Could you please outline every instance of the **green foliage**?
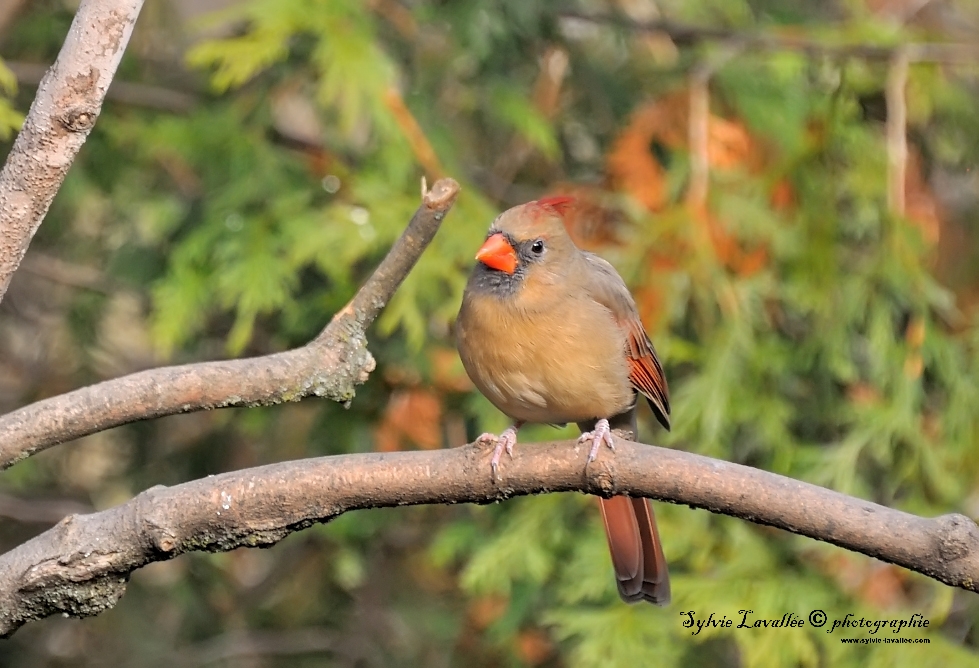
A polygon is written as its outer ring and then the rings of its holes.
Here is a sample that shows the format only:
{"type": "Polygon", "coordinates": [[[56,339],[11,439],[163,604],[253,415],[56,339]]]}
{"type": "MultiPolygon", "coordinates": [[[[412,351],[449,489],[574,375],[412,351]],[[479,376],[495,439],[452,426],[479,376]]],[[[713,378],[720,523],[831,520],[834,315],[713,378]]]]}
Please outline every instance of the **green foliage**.
{"type": "Polygon", "coordinates": [[[241,5],[213,19],[238,19],[248,22],[248,30],[240,36],[200,43],[187,54],[188,62],[194,66],[214,66],[212,85],[219,93],[240,86],[268,68],[285,60],[290,53],[290,42],[300,35],[310,35],[315,41],[307,56],[317,75],[317,99],[326,108],[335,112],[341,131],[349,131],[365,117],[376,119],[384,114],[383,95],[393,81],[393,67],[374,39],[374,24],[366,4],[353,0],[255,0],[241,5]]]}
{"type": "MultiPolygon", "coordinates": [[[[197,41],[181,58],[208,80],[197,104],[185,115],[109,103],[35,242],[46,253],[103,270],[106,287],[80,290],[58,307],[64,330],[48,344],[50,380],[22,386],[25,401],[123,371],[104,362],[123,357],[107,323],[117,292],[137,292],[143,309],[125,332],[146,344],[131,366],[276,351],[309,341],[366,278],[417,208],[420,176],[438,168],[463,183],[463,193],[433,243],[368,335],[379,367],[347,411],[324,402],[194,416],[118,429],[77,456],[70,445],[17,466],[5,485],[117,502],[146,487],[282,459],[374,449],[403,396],[423,389],[436,397],[438,418],[409,412],[407,423],[430,421],[439,437],[503,429],[505,418],[437,361],[452,344],[452,326],[474,252],[496,212],[546,192],[575,186],[604,215],[596,224],[601,252],[618,266],[639,299],[670,381],[674,431],[664,435],[643,412],[644,439],[777,472],[922,515],[974,511],[979,463],[979,329],[974,302],[976,237],[964,231],[960,256],[935,243],[921,214],[893,215],[886,205],[887,158],[881,111],[887,64],[875,60],[790,51],[740,52],[720,62],[715,44],[681,44],[673,56],[648,35],[564,20],[550,3],[376,2],[349,0],[249,0],[203,22],[225,36],[197,41]],[[712,164],[705,215],[683,202],[691,178],[685,111],[629,154],[617,142],[646,108],[684,99],[688,73],[702,61],[722,63],[710,80],[711,109],[722,137],[722,164],[712,164]],[[557,110],[541,110],[533,99],[543,54],[557,47],[570,59],[557,110]],[[652,158],[662,167],[663,206],[649,210],[637,190],[613,176],[612,155],[635,171],[652,158]],[[529,147],[513,175],[494,173],[505,149],[529,147]],[[301,122],[281,110],[298,99],[314,120],[301,122]],[[438,165],[420,153],[419,139],[432,145],[438,165]]],[[[169,657],[167,643],[143,646],[155,632],[185,647],[239,629],[320,628],[347,640],[342,659],[365,665],[779,665],[826,666],[975,664],[976,598],[836,548],[701,511],[655,504],[674,585],[670,607],[626,606],[617,599],[598,511],[584,495],[556,494],[485,507],[387,509],[351,515],[293,537],[270,552],[186,557],[137,578],[117,611],[87,623],[94,637],[113,638],[120,656],[169,657]],[[692,637],[679,612],[736,616],[739,608],[776,618],[785,612],[929,617],[928,646],[850,647],[811,627],[779,631],[712,628],[692,637]],[[544,653],[528,650],[536,632],[552,643],[544,653]]],[[[974,71],[915,63],[908,84],[909,137],[920,164],[918,195],[938,198],[927,176],[965,179],[979,160],[974,71]]],[[[826,43],[893,44],[920,38],[922,29],[877,18],[860,2],[839,3],[834,14],[801,2],[670,1],[657,4],[667,19],[743,30],[791,30],[826,43]]],[[[65,13],[27,12],[5,58],[51,53],[67,25],[65,13]]],[[[521,432],[521,445],[575,433],[533,426],[521,432]]],[[[157,85],[165,80],[143,53],[129,70],[157,85]]],[[[971,208],[941,212],[943,231],[979,209],[973,196],[971,208]]],[[[17,120],[0,97],[0,135],[17,120]]],[[[582,4],[583,11],[618,11],[617,3],[582,4]]],[[[0,66],[0,91],[13,95],[9,72],[0,66]]]]}
{"type": "Polygon", "coordinates": [[[0,141],[9,140],[15,132],[19,130],[25,117],[13,107],[9,98],[17,93],[17,79],[7,66],[0,59],[0,141]]]}
{"type": "Polygon", "coordinates": [[[526,92],[512,89],[503,84],[492,87],[487,106],[493,114],[523,137],[549,159],[558,158],[559,146],[552,126],[526,95],[526,92]]]}

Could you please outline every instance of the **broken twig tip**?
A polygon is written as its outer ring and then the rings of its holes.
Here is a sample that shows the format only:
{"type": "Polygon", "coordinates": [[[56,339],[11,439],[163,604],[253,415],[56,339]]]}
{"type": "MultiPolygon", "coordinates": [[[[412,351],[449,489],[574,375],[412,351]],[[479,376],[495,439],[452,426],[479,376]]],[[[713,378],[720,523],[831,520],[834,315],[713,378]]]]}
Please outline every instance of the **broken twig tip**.
{"type": "Polygon", "coordinates": [[[454,179],[448,178],[443,178],[438,180],[424,196],[423,200],[425,204],[429,209],[446,208],[451,205],[458,194],[460,190],[460,186],[454,179]]]}

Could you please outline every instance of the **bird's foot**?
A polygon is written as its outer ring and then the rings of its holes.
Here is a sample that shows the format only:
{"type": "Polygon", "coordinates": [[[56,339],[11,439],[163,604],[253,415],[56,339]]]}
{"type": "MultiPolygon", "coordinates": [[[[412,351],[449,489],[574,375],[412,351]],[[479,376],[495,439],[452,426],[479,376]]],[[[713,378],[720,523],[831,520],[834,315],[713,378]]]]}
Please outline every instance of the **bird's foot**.
{"type": "Polygon", "coordinates": [[[496,443],[491,461],[491,469],[494,478],[497,477],[498,466],[504,450],[512,458],[513,448],[517,441],[517,432],[515,427],[511,426],[498,436],[491,433],[485,433],[478,437],[477,442],[488,444],[494,442],[496,443]]]}
{"type": "Polygon", "coordinates": [[[603,418],[597,421],[592,431],[582,433],[578,440],[579,445],[589,440],[593,442],[586,462],[586,466],[595,460],[599,449],[603,442],[614,452],[615,448],[610,427],[608,420],[603,418]]]}

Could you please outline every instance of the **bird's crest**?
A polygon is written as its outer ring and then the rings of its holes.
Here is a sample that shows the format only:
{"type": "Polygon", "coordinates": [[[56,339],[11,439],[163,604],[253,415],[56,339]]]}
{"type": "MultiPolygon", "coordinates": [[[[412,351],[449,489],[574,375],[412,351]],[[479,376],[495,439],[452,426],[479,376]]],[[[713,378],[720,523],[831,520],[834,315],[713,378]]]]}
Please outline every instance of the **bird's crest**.
{"type": "Polygon", "coordinates": [[[574,207],[577,201],[575,197],[566,195],[556,195],[539,199],[536,203],[539,207],[543,207],[553,211],[562,217],[572,208],[574,207]]]}

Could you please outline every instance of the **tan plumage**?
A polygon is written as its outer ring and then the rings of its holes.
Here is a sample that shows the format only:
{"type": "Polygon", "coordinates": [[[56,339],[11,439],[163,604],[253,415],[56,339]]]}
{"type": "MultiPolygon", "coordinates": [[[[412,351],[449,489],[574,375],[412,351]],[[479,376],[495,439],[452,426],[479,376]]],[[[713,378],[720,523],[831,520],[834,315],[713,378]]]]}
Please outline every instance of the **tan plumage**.
{"type": "MultiPolygon", "coordinates": [[[[478,390],[517,424],[499,438],[493,460],[494,474],[503,449],[509,452],[516,440],[516,429],[525,422],[559,424],[574,422],[594,441],[589,462],[602,442],[612,443],[607,435],[609,427],[635,433],[636,392],[645,395],[658,420],[669,430],[669,399],[665,378],[654,349],[644,330],[633,299],[621,278],[607,261],[576,248],[564,228],[561,216],[572,201],[568,198],[548,198],[510,209],[494,221],[465,291],[457,323],[457,342],[461,360],[478,390]]],[[[651,508],[647,500],[616,497],[600,501],[619,591],[623,600],[667,603],[670,596],[667,569],[651,508]]]]}

